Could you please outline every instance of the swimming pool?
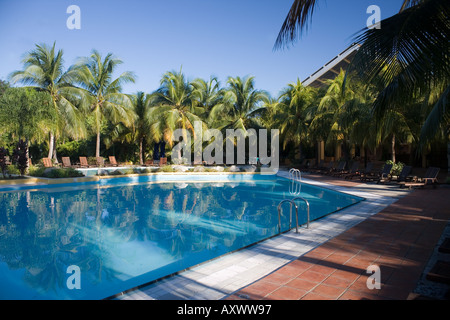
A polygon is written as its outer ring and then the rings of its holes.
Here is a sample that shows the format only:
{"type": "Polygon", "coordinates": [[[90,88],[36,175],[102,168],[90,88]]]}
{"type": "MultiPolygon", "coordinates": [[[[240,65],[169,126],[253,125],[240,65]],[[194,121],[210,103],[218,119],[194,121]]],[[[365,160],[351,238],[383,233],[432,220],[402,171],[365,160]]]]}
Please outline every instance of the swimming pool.
{"type": "MultiPolygon", "coordinates": [[[[266,239],[278,234],[278,217],[277,206],[283,199],[292,199],[290,181],[280,177],[255,175],[170,175],[164,178],[164,183],[155,183],[162,179],[160,175],[145,177],[102,179],[98,184],[72,185],[0,193],[0,299],[102,299],[143,284],[147,283],[266,239]],[[80,289],[70,290],[67,285],[69,266],[78,266],[80,271],[80,289]]],[[[359,202],[364,199],[301,183],[301,195],[310,202],[313,220],[359,202]]],[[[288,230],[288,204],[282,217],[282,230],[288,230]]],[[[301,210],[300,224],[306,223],[306,214],[301,210]]]]}

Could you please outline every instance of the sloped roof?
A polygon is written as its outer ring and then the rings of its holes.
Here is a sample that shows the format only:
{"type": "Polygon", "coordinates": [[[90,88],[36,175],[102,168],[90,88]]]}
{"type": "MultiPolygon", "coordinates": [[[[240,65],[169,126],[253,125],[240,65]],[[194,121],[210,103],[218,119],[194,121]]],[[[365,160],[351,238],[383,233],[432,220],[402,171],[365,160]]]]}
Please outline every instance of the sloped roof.
{"type": "Polygon", "coordinates": [[[339,54],[318,70],[307,78],[302,82],[304,86],[309,86],[317,88],[323,87],[327,79],[333,79],[339,74],[341,69],[346,70],[351,62],[351,61],[360,47],[360,44],[354,43],[349,47],[339,54]]]}

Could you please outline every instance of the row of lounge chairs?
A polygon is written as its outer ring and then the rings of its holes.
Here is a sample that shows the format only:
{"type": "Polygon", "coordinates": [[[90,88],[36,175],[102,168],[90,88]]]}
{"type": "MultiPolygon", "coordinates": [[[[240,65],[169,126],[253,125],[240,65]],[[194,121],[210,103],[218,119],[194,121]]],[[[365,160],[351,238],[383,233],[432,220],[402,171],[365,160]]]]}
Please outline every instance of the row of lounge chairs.
{"type": "MultiPolygon", "coordinates": [[[[101,167],[105,167],[105,159],[102,157],[96,157],[96,165],[90,165],[88,162],[87,157],[79,157],[80,163],[78,164],[72,164],[69,157],[62,157],[62,168],[84,168],[101,167]]],[[[144,166],[149,166],[158,165],[162,166],[167,164],[167,158],[161,158],[158,163],[152,160],[147,161],[144,166]]],[[[112,167],[119,167],[121,166],[116,160],[115,156],[109,156],[109,161],[108,165],[112,167]]],[[[52,160],[48,158],[44,158],[43,161],[44,167],[49,168],[54,167],[52,160]]]]}
{"type": "Polygon", "coordinates": [[[412,170],[412,166],[404,166],[398,176],[393,176],[391,173],[393,166],[392,164],[386,164],[379,170],[375,170],[373,162],[369,162],[365,168],[360,170],[359,167],[360,166],[359,162],[353,162],[352,166],[347,170],[345,169],[348,162],[342,161],[335,163],[331,162],[326,166],[322,160],[321,163],[316,167],[307,169],[308,172],[342,178],[350,180],[357,178],[364,182],[389,183],[395,183],[403,188],[407,187],[408,188],[430,185],[436,186],[438,182],[437,178],[441,168],[432,167],[428,168],[425,176],[421,178],[411,175],[412,170]]]}

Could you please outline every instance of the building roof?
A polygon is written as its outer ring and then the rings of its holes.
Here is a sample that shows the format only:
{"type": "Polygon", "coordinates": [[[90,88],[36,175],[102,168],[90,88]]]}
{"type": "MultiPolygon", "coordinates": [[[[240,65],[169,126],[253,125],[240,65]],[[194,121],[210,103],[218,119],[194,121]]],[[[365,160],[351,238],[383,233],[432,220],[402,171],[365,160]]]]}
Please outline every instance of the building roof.
{"type": "Polygon", "coordinates": [[[333,79],[339,74],[341,69],[346,70],[351,62],[356,53],[362,45],[355,43],[349,47],[339,54],[318,70],[307,78],[302,82],[304,86],[309,86],[317,88],[324,87],[326,80],[333,79]]]}

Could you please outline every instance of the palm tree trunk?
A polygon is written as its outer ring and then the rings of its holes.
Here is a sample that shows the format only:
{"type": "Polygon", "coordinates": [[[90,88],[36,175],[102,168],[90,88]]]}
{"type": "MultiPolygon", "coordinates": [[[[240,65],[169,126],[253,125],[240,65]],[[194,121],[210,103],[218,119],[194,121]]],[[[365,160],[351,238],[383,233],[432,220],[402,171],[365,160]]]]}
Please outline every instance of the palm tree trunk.
{"type": "Polygon", "coordinates": [[[53,159],[56,165],[57,164],[58,164],[57,152],[56,145],[57,139],[55,135],[54,139],[53,150],[53,159]]]}
{"type": "Polygon", "coordinates": [[[48,158],[51,159],[53,158],[54,144],[54,136],[53,132],[50,132],[49,141],[49,149],[48,158]]]}
{"type": "Polygon", "coordinates": [[[143,155],[143,137],[141,137],[139,143],[139,157],[140,165],[142,166],[144,164],[143,155]]]}
{"type": "Polygon", "coordinates": [[[97,130],[97,134],[96,149],[96,157],[100,157],[100,130],[97,130]]]}
{"type": "Polygon", "coordinates": [[[393,134],[391,144],[392,159],[393,163],[396,163],[396,159],[395,146],[395,134],[393,134]]]}
{"type": "Polygon", "coordinates": [[[29,150],[29,140],[27,137],[25,141],[26,145],[26,159],[27,163],[26,166],[25,173],[28,174],[30,165],[29,150]]]}

